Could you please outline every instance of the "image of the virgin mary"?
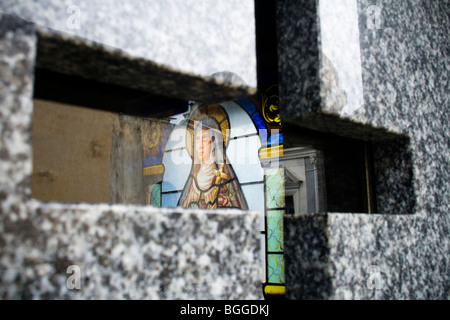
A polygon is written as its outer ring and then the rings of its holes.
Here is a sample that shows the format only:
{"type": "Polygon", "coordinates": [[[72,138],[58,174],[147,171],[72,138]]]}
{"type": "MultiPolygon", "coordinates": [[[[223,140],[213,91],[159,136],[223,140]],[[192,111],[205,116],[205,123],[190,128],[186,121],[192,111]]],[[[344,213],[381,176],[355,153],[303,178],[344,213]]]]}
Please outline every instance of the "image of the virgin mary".
{"type": "Polygon", "coordinates": [[[248,208],[247,204],[234,171],[226,156],[226,148],[224,144],[223,134],[217,120],[212,117],[207,116],[195,123],[193,133],[193,145],[192,152],[193,162],[190,174],[188,178],[180,198],[178,205],[185,208],[200,208],[204,209],[225,208],[236,208],[247,210],[248,208]]]}

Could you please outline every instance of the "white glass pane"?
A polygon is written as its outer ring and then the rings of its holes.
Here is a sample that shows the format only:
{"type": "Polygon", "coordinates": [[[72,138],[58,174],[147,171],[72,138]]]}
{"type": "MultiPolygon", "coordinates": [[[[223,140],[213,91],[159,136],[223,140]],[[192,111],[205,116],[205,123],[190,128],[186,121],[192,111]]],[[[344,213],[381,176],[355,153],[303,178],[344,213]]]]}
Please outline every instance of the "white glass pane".
{"type": "Polygon", "coordinates": [[[256,133],[257,132],[256,128],[247,112],[240,107],[240,106],[233,102],[227,102],[221,104],[225,109],[228,114],[230,121],[230,138],[234,137],[243,136],[256,133]]]}
{"type": "Polygon", "coordinates": [[[163,163],[165,167],[165,172],[163,177],[162,188],[163,192],[169,191],[182,190],[190,173],[192,164],[192,160],[185,148],[180,150],[171,151],[165,153],[163,159],[163,163]]]}
{"type": "Polygon", "coordinates": [[[230,141],[227,151],[227,155],[230,162],[231,163],[240,183],[263,181],[264,171],[261,167],[258,152],[261,145],[258,136],[251,136],[251,137],[235,139],[230,141]]]}
{"type": "Polygon", "coordinates": [[[172,131],[170,135],[166,145],[165,150],[166,151],[174,149],[181,148],[185,147],[186,123],[185,125],[180,125],[175,127],[172,131]]]}
{"type": "Polygon", "coordinates": [[[262,182],[261,184],[243,185],[241,187],[247,202],[250,211],[256,211],[260,212],[260,231],[265,231],[265,222],[264,217],[265,213],[264,198],[264,185],[262,182]]]}

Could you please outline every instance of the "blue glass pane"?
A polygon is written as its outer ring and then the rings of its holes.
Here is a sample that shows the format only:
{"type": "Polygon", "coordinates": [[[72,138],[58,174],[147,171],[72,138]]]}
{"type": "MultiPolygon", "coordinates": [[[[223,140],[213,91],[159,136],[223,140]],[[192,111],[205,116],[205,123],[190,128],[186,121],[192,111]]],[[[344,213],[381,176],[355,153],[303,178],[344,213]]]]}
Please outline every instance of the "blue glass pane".
{"type": "Polygon", "coordinates": [[[241,106],[251,115],[256,111],[256,107],[250,99],[246,98],[242,98],[235,101],[241,106]]]}
{"type": "Polygon", "coordinates": [[[181,192],[176,192],[178,193],[166,193],[168,194],[163,193],[162,196],[162,202],[161,206],[164,207],[168,207],[173,208],[177,207],[179,199],[181,195],[181,192]]]}
{"type": "Polygon", "coordinates": [[[283,134],[281,133],[276,133],[278,134],[271,135],[268,140],[267,143],[268,146],[280,145],[283,144],[283,134]]]}
{"type": "Polygon", "coordinates": [[[257,111],[254,115],[253,113],[252,119],[255,125],[258,130],[266,129],[266,128],[265,124],[263,120],[258,112],[257,111]]]}
{"type": "Polygon", "coordinates": [[[143,167],[146,167],[156,165],[161,163],[162,159],[161,160],[157,157],[148,157],[150,158],[145,158],[143,161],[143,167]]]}

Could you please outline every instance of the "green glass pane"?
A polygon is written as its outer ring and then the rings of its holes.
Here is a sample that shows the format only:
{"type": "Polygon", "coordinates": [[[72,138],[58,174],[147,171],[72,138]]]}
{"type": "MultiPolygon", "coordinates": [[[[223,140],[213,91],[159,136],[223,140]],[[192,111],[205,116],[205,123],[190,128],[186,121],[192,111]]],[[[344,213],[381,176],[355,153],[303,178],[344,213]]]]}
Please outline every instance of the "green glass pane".
{"type": "Polygon", "coordinates": [[[284,238],[283,227],[283,222],[284,210],[269,210],[267,213],[267,250],[270,252],[282,252],[284,247],[283,242],[284,238]]]}
{"type": "Polygon", "coordinates": [[[271,168],[266,170],[266,204],[267,208],[273,209],[278,208],[284,208],[285,206],[284,178],[284,168],[271,168]]]}
{"type": "Polygon", "coordinates": [[[150,205],[157,207],[161,207],[161,185],[159,184],[154,184],[151,190],[150,199],[150,205]]]}
{"type": "Polygon", "coordinates": [[[268,254],[267,258],[268,268],[267,266],[268,282],[271,283],[285,283],[285,275],[284,258],[283,254],[268,254]]]}

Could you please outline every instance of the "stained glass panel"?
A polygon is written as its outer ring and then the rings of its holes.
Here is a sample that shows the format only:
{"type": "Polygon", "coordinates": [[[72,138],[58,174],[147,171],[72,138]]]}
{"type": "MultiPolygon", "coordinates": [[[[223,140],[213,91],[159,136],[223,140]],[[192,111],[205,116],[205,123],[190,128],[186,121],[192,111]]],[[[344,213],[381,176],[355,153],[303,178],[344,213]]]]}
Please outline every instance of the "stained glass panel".
{"type": "Polygon", "coordinates": [[[160,207],[161,205],[161,184],[156,184],[154,185],[150,185],[149,188],[149,195],[150,199],[149,200],[149,204],[156,207],[160,207]]]}
{"type": "Polygon", "coordinates": [[[283,222],[284,210],[268,210],[267,215],[267,250],[270,252],[283,252],[284,248],[284,243],[283,245],[284,239],[283,222]]]}
{"type": "Polygon", "coordinates": [[[285,281],[285,277],[284,258],[283,254],[268,254],[267,257],[267,261],[268,265],[267,272],[268,282],[271,283],[284,283],[285,281]]]}
{"type": "Polygon", "coordinates": [[[285,207],[284,180],[284,172],[283,168],[267,168],[266,171],[266,207],[270,209],[283,208],[285,207]]]}

